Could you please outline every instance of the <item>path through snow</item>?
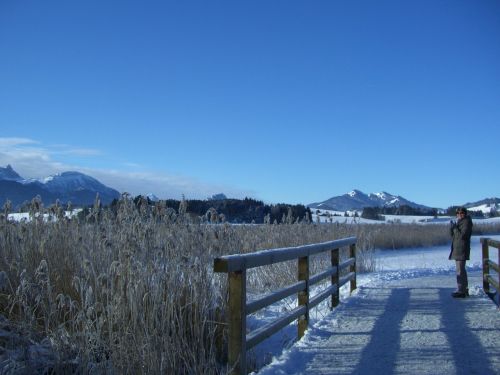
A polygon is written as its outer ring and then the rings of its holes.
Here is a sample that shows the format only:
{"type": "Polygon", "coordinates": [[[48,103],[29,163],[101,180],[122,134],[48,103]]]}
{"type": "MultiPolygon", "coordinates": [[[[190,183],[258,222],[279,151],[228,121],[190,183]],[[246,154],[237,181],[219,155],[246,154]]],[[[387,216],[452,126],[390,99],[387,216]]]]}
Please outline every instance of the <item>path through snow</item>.
{"type": "Polygon", "coordinates": [[[259,371],[259,375],[282,374],[385,374],[482,374],[500,374],[500,313],[494,304],[482,291],[481,271],[469,271],[470,298],[457,300],[449,296],[455,287],[454,273],[441,271],[430,275],[390,280],[383,277],[361,286],[335,310],[308,330],[303,338],[269,365],[259,371]]]}

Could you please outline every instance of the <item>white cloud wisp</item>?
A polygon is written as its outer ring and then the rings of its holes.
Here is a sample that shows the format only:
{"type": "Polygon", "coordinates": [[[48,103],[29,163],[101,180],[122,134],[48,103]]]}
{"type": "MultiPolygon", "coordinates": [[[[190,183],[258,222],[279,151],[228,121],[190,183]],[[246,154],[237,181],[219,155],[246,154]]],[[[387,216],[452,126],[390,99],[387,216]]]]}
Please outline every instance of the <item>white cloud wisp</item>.
{"type": "Polygon", "coordinates": [[[130,169],[138,170],[137,164],[130,160],[121,164],[130,166],[128,170],[118,169],[93,168],[67,163],[61,159],[68,155],[78,156],[82,159],[100,157],[105,154],[98,150],[84,148],[67,145],[55,145],[47,146],[37,141],[25,138],[0,138],[0,166],[10,165],[24,178],[33,178],[38,179],[66,171],[78,171],[89,175],[97,179],[106,185],[119,191],[129,193],[133,196],[152,193],[162,199],[172,198],[179,199],[183,195],[190,199],[205,199],[217,193],[223,193],[230,197],[239,198],[256,195],[252,192],[240,190],[234,187],[205,183],[192,177],[182,176],[173,176],[163,172],[153,172],[145,170],[140,172],[131,172],[130,169]]]}

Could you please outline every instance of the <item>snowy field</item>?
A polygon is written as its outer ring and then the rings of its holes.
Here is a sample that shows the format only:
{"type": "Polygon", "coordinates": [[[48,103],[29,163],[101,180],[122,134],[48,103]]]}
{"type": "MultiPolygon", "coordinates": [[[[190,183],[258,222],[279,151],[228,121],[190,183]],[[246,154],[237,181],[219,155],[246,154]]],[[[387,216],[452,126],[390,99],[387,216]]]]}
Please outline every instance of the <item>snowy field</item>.
{"type": "MultiPolygon", "coordinates": [[[[400,287],[406,283],[414,283],[428,285],[429,289],[446,284],[450,289],[455,286],[454,262],[448,260],[449,246],[438,246],[438,247],[401,250],[390,250],[376,251],[377,272],[358,275],[357,280],[358,289],[350,297],[347,284],[341,288],[341,304],[337,309],[330,311],[327,304],[323,303],[313,310],[310,317],[310,331],[316,332],[335,321],[338,326],[339,319],[350,319],[342,315],[342,304],[351,303],[358,303],[364,299],[363,292],[372,289],[383,290],[396,285],[400,287]]],[[[249,360],[258,368],[265,363],[272,362],[257,373],[268,375],[287,374],[294,369],[298,369],[304,365],[294,361],[303,346],[307,347],[313,341],[317,339],[312,335],[306,334],[300,341],[296,343],[297,328],[295,322],[260,344],[253,351],[248,353],[249,360]]],[[[472,247],[471,260],[466,264],[469,275],[469,286],[471,297],[476,297],[489,308],[496,309],[495,304],[482,292],[481,265],[481,245],[479,241],[480,237],[473,237],[471,243],[472,247]]],[[[248,328],[252,330],[265,323],[275,320],[282,311],[294,308],[294,304],[290,302],[285,302],[257,315],[248,318],[248,328]]],[[[433,321],[424,322],[421,327],[431,327],[437,323],[433,321]]],[[[421,373],[437,373],[433,367],[421,373]]],[[[444,369],[442,373],[453,373],[454,368],[444,369]]],[[[492,260],[498,262],[497,255],[493,252],[492,260]]],[[[500,235],[488,236],[499,241],[500,235]]],[[[446,362],[444,350],[443,355],[440,359],[446,362]]],[[[497,326],[495,331],[497,335],[500,326],[497,326]]],[[[297,357],[296,361],[304,360],[297,357]]],[[[429,314],[429,319],[435,319],[429,314]]],[[[389,335],[386,340],[392,340],[389,335]]],[[[390,343],[380,343],[388,346],[390,343]]],[[[426,346],[425,340],[421,345],[426,346]]],[[[317,372],[323,374],[329,372],[317,372]]]]}
{"type": "MultiPolygon", "coordinates": [[[[373,220],[361,218],[361,211],[349,211],[347,212],[349,216],[344,216],[346,213],[339,211],[311,209],[312,213],[312,221],[326,223],[332,222],[337,223],[357,223],[372,224],[395,223],[404,223],[409,224],[413,223],[430,224],[447,224],[451,219],[455,220],[455,217],[445,216],[439,216],[436,218],[432,216],[394,215],[382,215],[386,220],[373,220]]],[[[496,218],[478,219],[473,219],[474,222],[481,223],[500,223],[500,217],[494,217],[496,218]]]]}
{"type": "MultiPolygon", "coordinates": [[[[12,213],[8,214],[8,220],[20,222],[27,222],[31,220],[29,212],[24,212],[20,213],[12,213]]],[[[69,211],[64,211],[64,213],[65,217],[70,218],[76,217],[82,210],[81,208],[80,208],[69,211]]],[[[47,213],[46,212],[43,216],[43,217],[45,221],[54,221],[58,219],[53,215],[51,215],[47,213]]]]}
{"type": "MultiPolygon", "coordinates": [[[[457,218],[453,217],[445,216],[440,216],[436,218],[432,216],[393,215],[383,215],[386,220],[373,220],[361,218],[361,212],[348,211],[348,216],[344,216],[344,212],[327,210],[320,210],[312,209],[312,222],[351,224],[383,224],[400,223],[411,224],[415,223],[420,224],[448,224],[450,220],[457,218]],[[315,213],[319,211],[319,215],[315,213]]],[[[23,213],[11,213],[8,215],[8,219],[14,221],[30,221],[30,215],[27,211],[23,213]]],[[[500,223],[500,217],[494,217],[496,218],[477,219],[473,219],[474,223],[482,224],[500,223]]],[[[71,211],[65,211],[65,216],[69,218],[77,216],[83,209],[79,208],[71,211]]],[[[56,220],[54,217],[44,213],[44,220],[56,220]]]]}

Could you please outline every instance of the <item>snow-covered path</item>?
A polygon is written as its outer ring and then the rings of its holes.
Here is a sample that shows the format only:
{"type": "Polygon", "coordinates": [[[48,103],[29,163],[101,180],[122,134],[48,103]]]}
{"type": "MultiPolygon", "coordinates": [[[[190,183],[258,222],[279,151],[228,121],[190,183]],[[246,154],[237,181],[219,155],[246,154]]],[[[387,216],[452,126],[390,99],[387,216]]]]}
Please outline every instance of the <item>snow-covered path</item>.
{"type": "Polygon", "coordinates": [[[470,297],[466,299],[453,299],[450,294],[455,288],[454,273],[449,271],[400,279],[374,281],[360,287],[336,309],[309,329],[304,337],[270,364],[259,371],[259,375],[282,374],[454,374],[500,374],[500,313],[495,304],[482,293],[481,271],[469,272],[470,297]]]}

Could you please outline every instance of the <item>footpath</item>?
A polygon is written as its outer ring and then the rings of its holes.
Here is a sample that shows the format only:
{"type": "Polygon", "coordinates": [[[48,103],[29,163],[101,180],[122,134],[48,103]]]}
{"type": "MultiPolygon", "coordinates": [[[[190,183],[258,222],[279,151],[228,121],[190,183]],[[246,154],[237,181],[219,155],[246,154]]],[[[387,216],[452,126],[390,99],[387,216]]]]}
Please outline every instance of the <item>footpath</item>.
{"type": "Polygon", "coordinates": [[[318,375],[353,374],[417,374],[500,375],[500,309],[482,292],[481,272],[473,272],[469,274],[470,297],[465,299],[454,299],[450,296],[455,286],[454,274],[440,274],[414,278],[382,281],[359,287],[357,291],[330,314],[309,329],[304,337],[270,364],[259,371],[257,375],[296,374],[318,375]]]}

